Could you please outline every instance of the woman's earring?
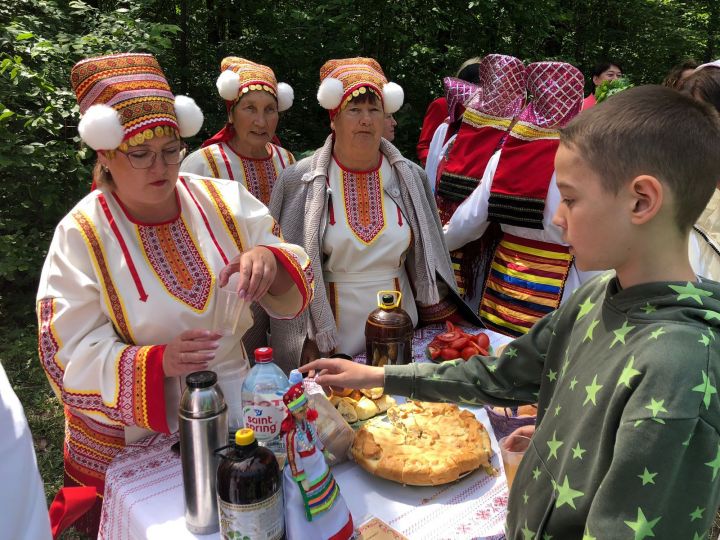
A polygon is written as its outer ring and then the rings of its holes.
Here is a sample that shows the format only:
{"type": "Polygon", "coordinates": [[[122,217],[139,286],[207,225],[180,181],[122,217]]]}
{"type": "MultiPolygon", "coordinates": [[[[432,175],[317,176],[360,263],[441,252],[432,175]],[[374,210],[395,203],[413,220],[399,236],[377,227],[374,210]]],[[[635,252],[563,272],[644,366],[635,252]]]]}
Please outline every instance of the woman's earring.
{"type": "Polygon", "coordinates": [[[102,170],[104,173],[108,173],[109,171],[108,167],[105,165],[101,165],[102,170]]]}

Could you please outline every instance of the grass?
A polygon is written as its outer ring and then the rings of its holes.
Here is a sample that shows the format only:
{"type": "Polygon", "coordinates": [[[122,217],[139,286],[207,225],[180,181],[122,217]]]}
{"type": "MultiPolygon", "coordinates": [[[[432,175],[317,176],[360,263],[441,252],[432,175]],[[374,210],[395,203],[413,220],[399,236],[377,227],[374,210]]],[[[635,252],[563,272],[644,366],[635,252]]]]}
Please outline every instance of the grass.
{"type": "MultiPolygon", "coordinates": [[[[10,323],[5,317],[0,317],[0,360],[16,393],[23,404],[33,437],[40,473],[44,481],[46,498],[49,503],[63,483],[63,456],[64,422],[63,408],[51,389],[37,355],[37,336],[36,325],[33,315],[22,308],[16,310],[10,308],[8,311],[18,314],[21,322],[10,323]]],[[[80,533],[71,528],[60,536],[60,540],[89,540],[87,536],[80,533]]],[[[708,539],[716,540],[720,532],[720,513],[718,513],[708,539]]],[[[32,306],[34,300],[30,297],[27,305],[32,306]]]]}

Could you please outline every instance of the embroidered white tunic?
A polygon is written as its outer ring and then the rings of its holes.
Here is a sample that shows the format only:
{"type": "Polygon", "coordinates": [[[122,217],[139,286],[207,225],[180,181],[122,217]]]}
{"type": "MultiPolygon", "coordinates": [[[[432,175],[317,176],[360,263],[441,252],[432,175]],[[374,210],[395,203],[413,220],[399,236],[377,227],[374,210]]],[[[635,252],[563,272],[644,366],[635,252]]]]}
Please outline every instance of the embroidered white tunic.
{"type": "MultiPolygon", "coordinates": [[[[291,275],[295,286],[281,296],[266,295],[260,302],[272,317],[293,318],[307,306],[312,294],[312,277],[307,256],[301,247],[283,243],[276,223],[264,206],[235,181],[205,179],[189,175],[178,179],[176,194],[180,211],[176,218],[161,224],[142,224],[132,219],[114,195],[96,190],[82,199],[58,225],[42,273],[37,298],[41,360],[54,390],[65,406],[67,419],[66,471],[78,484],[102,486],[105,468],[126,443],[141,438],[148,430],[172,432],[177,429],[177,411],[183,380],[163,377],[162,360],[165,345],[186,329],[198,328],[212,329],[218,273],[234,255],[258,245],[266,245],[291,275]]],[[[238,324],[237,334],[223,336],[209,369],[216,372],[231,414],[239,414],[241,407],[240,387],[250,366],[240,338],[253,321],[249,315],[238,324]]]]}
{"type": "Polygon", "coordinates": [[[355,172],[344,169],[333,158],[328,171],[328,180],[331,206],[322,244],[324,256],[323,273],[332,310],[338,330],[339,342],[338,352],[354,355],[365,352],[364,328],[368,316],[377,306],[377,293],[382,290],[397,290],[403,294],[402,308],[411,316],[413,324],[417,324],[418,316],[416,305],[404,263],[411,241],[411,231],[400,209],[384,190],[384,180],[393,175],[393,169],[383,155],[379,169],[367,172],[355,172]]]}
{"type": "Polygon", "coordinates": [[[268,158],[256,159],[242,156],[234,151],[229,144],[222,142],[199,149],[186,157],[181,165],[181,171],[208,177],[235,180],[241,183],[258,199],[265,205],[269,204],[270,197],[275,181],[282,170],[295,162],[293,155],[285,149],[271,143],[266,146],[269,153],[268,158]]]}

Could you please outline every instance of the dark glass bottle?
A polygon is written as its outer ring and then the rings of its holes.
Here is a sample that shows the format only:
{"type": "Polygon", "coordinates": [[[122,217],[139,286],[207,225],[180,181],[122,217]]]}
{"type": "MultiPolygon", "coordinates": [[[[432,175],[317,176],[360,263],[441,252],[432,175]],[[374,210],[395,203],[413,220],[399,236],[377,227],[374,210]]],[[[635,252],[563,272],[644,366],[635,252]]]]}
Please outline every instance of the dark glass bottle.
{"type": "Polygon", "coordinates": [[[412,360],[413,323],[409,314],[400,307],[402,295],[399,291],[379,291],[378,296],[378,308],[372,311],[367,319],[365,328],[367,363],[374,366],[383,366],[387,364],[409,364],[412,360]]]}
{"type": "Polygon", "coordinates": [[[246,537],[255,540],[279,540],[284,537],[284,518],[280,471],[276,457],[272,451],[258,445],[252,429],[245,428],[237,431],[235,435],[235,444],[217,450],[220,460],[217,471],[216,484],[221,537],[225,539],[240,540],[246,537]]]}

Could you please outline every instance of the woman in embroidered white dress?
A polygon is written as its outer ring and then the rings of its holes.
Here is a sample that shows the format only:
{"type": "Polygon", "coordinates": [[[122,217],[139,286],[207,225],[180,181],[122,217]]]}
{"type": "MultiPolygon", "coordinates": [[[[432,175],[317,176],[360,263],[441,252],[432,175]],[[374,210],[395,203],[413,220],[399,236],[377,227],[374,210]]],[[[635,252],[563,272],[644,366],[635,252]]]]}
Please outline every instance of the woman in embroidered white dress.
{"type": "Polygon", "coordinates": [[[311,258],[315,279],[319,283],[309,316],[292,324],[281,324],[271,321],[272,344],[281,360],[295,368],[304,349],[305,358],[336,351],[354,355],[365,351],[364,327],[368,314],[377,307],[377,293],[381,290],[397,290],[403,294],[403,306],[414,321],[440,321],[454,314],[456,308],[444,299],[446,291],[443,281],[454,287],[454,280],[435,207],[423,171],[403,157],[394,146],[382,138],[384,115],[397,111],[402,104],[402,89],[394,83],[388,83],[378,63],[369,57],[327,61],[321,69],[321,85],[317,96],[321,105],[330,111],[333,133],[314,155],[287,169],[279,178],[270,203],[270,210],[293,241],[304,246],[311,258]]]}
{"type": "Polygon", "coordinates": [[[293,90],[287,83],[278,83],[273,71],[269,67],[236,57],[225,57],[221,63],[221,73],[217,81],[217,88],[226,105],[228,113],[228,121],[224,128],[204,143],[201,148],[187,156],[181,165],[181,171],[209,177],[235,180],[241,183],[258,199],[265,205],[269,203],[271,192],[277,177],[282,170],[295,162],[293,155],[287,150],[274,143],[280,112],[290,108],[293,101],[293,90]]]}
{"type": "Polygon", "coordinates": [[[238,335],[222,334],[213,329],[213,312],[218,304],[216,290],[238,271],[238,295],[248,300],[258,300],[273,317],[294,317],[306,307],[312,295],[312,280],[305,271],[309,259],[300,247],[284,243],[275,233],[277,226],[265,207],[236,182],[177,175],[184,150],[180,136],[190,136],[200,129],[202,114],[190,97],[173,96],[156,59],[147,54],[118,54],[81,61],[72,69],[72,81],[83,117],[78,127],[83,140],[99,153],[96,174],[99,188],[80,201],[58,225],[43,268],[37,298],[40,358],[52,387],[66,408],[65,485],[96,486],[99,498],[94,508],[76,526],[96,536],[106,467],[125,445],[151,433],[176,431],[178,404],[186,373],[207,369],[216,371],[232,414],[240,414],[240,389],[249,364],[239,336],[253,323],[249,316],[240,321],[238,335]]]}

